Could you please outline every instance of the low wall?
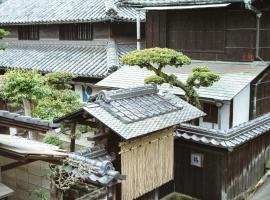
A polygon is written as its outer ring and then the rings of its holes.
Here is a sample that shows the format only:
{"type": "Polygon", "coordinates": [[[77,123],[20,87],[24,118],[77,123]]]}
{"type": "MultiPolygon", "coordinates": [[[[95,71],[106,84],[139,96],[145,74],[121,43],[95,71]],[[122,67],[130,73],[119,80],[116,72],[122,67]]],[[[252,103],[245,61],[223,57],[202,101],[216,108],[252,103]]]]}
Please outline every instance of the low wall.
{"type": "MultiPolygon", "coordinates": [[[[49,170],[49,164],[45,162],[41,161],[37,161],[32,163],[31,163],[6,171],[2,172],[2,182],[11,188],[15,191],[13,196],[9,197],[9,200],[37,200],[37,197],[32,193],[36,190],[40,190],[41,189],[49,198],[50,185],[49,176],[48,178],[49,170]]],[[[0,156],[0,166],[16,161],[0,156]]]]}

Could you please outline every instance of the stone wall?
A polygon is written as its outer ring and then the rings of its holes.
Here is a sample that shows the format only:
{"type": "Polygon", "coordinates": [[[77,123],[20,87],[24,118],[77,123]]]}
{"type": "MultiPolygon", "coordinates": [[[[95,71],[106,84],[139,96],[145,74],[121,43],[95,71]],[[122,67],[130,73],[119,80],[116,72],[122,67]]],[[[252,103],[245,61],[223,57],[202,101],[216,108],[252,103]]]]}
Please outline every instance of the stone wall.
{"type": "MultiPolygon", "coordinates": [[[[50,183],[48,175],[49,173],[49,164],[45,162],[41,161],[37,161],[32,163],[18,167],[8,171],[2,172],[2,182],[14,190],[15,192],[13,196],[8,199],[11,200],[37,200],[36,194],[32,193],[36,190],[40,190],[41,189],[49,198],[50,188],[50,183]]],[[[0,157],[0,164],[1,166],[8,163],[14,162],[15,161],[4,157],[0,157]]]]}

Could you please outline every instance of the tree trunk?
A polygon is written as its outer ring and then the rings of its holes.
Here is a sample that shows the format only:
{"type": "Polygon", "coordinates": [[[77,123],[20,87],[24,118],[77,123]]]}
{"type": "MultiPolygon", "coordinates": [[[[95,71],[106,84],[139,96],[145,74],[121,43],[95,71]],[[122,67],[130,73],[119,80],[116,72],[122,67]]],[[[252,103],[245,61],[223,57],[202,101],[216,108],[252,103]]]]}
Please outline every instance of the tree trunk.
{"type": "Polygon", "coordinates": [[[70,152],[75,152],[75,147],[76,143],[75,145],[76,139],[76,123],[74,123],[71,125],[70,140],[71,138],[70,143],[70,152]]]}
{"type": "MultiPolygon", "coordinates": [[[[32,106],[30,101],[26,99],[23,99],[23,103],[25,114],[25,116],[27,116],[31,117],[32,115],[32,106]]],[[[34,135],[32,131],[29,131],[28,134],[29,139],[33,140],[31,139],[35,138],[33,137],[34,135]]]]}
{"type": "Polygon", "coordinates": [[[63,193],[59,190],[57,189],[53,181],[51,181],[50,196],[50,200],[63,200],[63,193]]]}

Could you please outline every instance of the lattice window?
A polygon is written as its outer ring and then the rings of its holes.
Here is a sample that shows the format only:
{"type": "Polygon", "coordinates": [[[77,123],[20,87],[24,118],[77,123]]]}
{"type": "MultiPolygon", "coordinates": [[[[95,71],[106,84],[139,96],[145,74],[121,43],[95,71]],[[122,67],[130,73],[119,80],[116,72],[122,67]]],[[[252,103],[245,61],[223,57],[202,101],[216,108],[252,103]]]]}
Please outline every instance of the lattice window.
{"type": "Polygon", "coordinates": [[[59,30],[59,39],[62,40],[92,40],[92,25],[89,23],[83,23],[81,24],[66,24],[60,25],[59,30]]]}
{"type": "Polygon", "coordinates": [[[39,40],[39,26],[22,26],[18,27],[18,39],[21,40],[39,40]]]}

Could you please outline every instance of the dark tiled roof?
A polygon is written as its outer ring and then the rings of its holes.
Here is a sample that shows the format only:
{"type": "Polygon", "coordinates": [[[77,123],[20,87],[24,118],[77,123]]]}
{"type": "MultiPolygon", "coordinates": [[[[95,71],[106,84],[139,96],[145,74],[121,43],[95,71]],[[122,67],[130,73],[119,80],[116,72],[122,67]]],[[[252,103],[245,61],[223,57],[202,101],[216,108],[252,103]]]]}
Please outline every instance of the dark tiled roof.
{"type": "Polygon", "coordinates": [[[108,75],[108,70],[115,65],[121,65],[119,58],[124,52],[126,53],[132,49],[136,49],[136,45],[130,44],[117,44],[113,41],[103,42],[64,42],[60,41],[56,42],[42,41],[14,41],[9,43],[8,47],[4,50],[0,50],[0,66],[3,68],[35,69],[43,72],[64,71],[72,73],[82,77],[102,78],[108,75]]]}
{"type": "Polygon", "coordinates": [[[182,122],[189,121],[204,115],[204,113],[184,101],[178,97],[166,92],[159,92],[154,84],[141,87],[101,92],[94,103],[89,103],[89,105],[84,108],[84,110],[113,130],[125,139],[129,139],[140,136],[160,130],[171,127],[182,122]]]}
{"type": "Polygon", "coordinates": [[[270,129],[270,113],[268,113],[259,117],[230,129],[226,130],[217,130],[204,128],[202,127],[185,124],[181,124],[176,131],[176,136],[179,138],[209,145],[224,148],[232,149],[254,138],[266,133],[269,133],[270,129]]]}
{"type": "Polygon", "coordinates": [[[72,173],[85,181],[89,182],[96,185],[107,186],[114,182],[116,182],[119,180],[123,180],[125,177],[120,174],[120,172],[116,171],[112,163],[114,158],[108,153],[103,145],[99,145],[94,147],[81,150],[76,152],[69,155],[69,165],[65,165],[65,169],[68,173],[72,173]],[[80,169],[89,169],[89,172],[85,171],[80,171],[80,169]],[[82,166],[78,167],[80,163],[86,168],[82,168],[82,166]]]}
{"type": "Polygon", "coordinates": [[[243,2],[243,0],[118,0],[118,2],[124,5],[126,5],[138,7],[146,7],[151,6],[149,7],[162,6],[175,6],[194,5],[200,5],[217,4],[228,3],[243,2]]]}
{"type": "Polygon", "coordinates": [[[168,113],[170,113],[182,109],[182,107],[169,99],[164,98],[161,96],[157,95],[157,87],[146,87],[144,88],[139,88],[128,90],[123,89],[121,90],[104,91],[99,95],[100,99],[96,102],[98,103],[109,112],[122,121],[126,123],[129,123],[168,113]]]}
{"type": "MultiPolygon", "coordinates": [[[[0,24],[10,25],[15,24],[51,24],[68,23],[89,22],[112,21],[110,20],[121,21],[135,21],[137,13],[135,9],[131,8],[122,7],[118,7],[113,0],[46,0],[7,0],[0,5],[0,24]]],[[[144,13],[141,13],[141,19],[144,20],[144,13]]]]}
{"type": "Polygon", "coordinates": [[[45,120],[37,118],[34,118],[27,116],[22,115],[3,110],[0,110],[0,125],[1,123],[1,122],[5,124],[8,123],[10,127],[23,127],[27,129],[41,131],[45,131],[53,128],[57,128],[61,125],[53,122],[49,120],[45,120]]]}

